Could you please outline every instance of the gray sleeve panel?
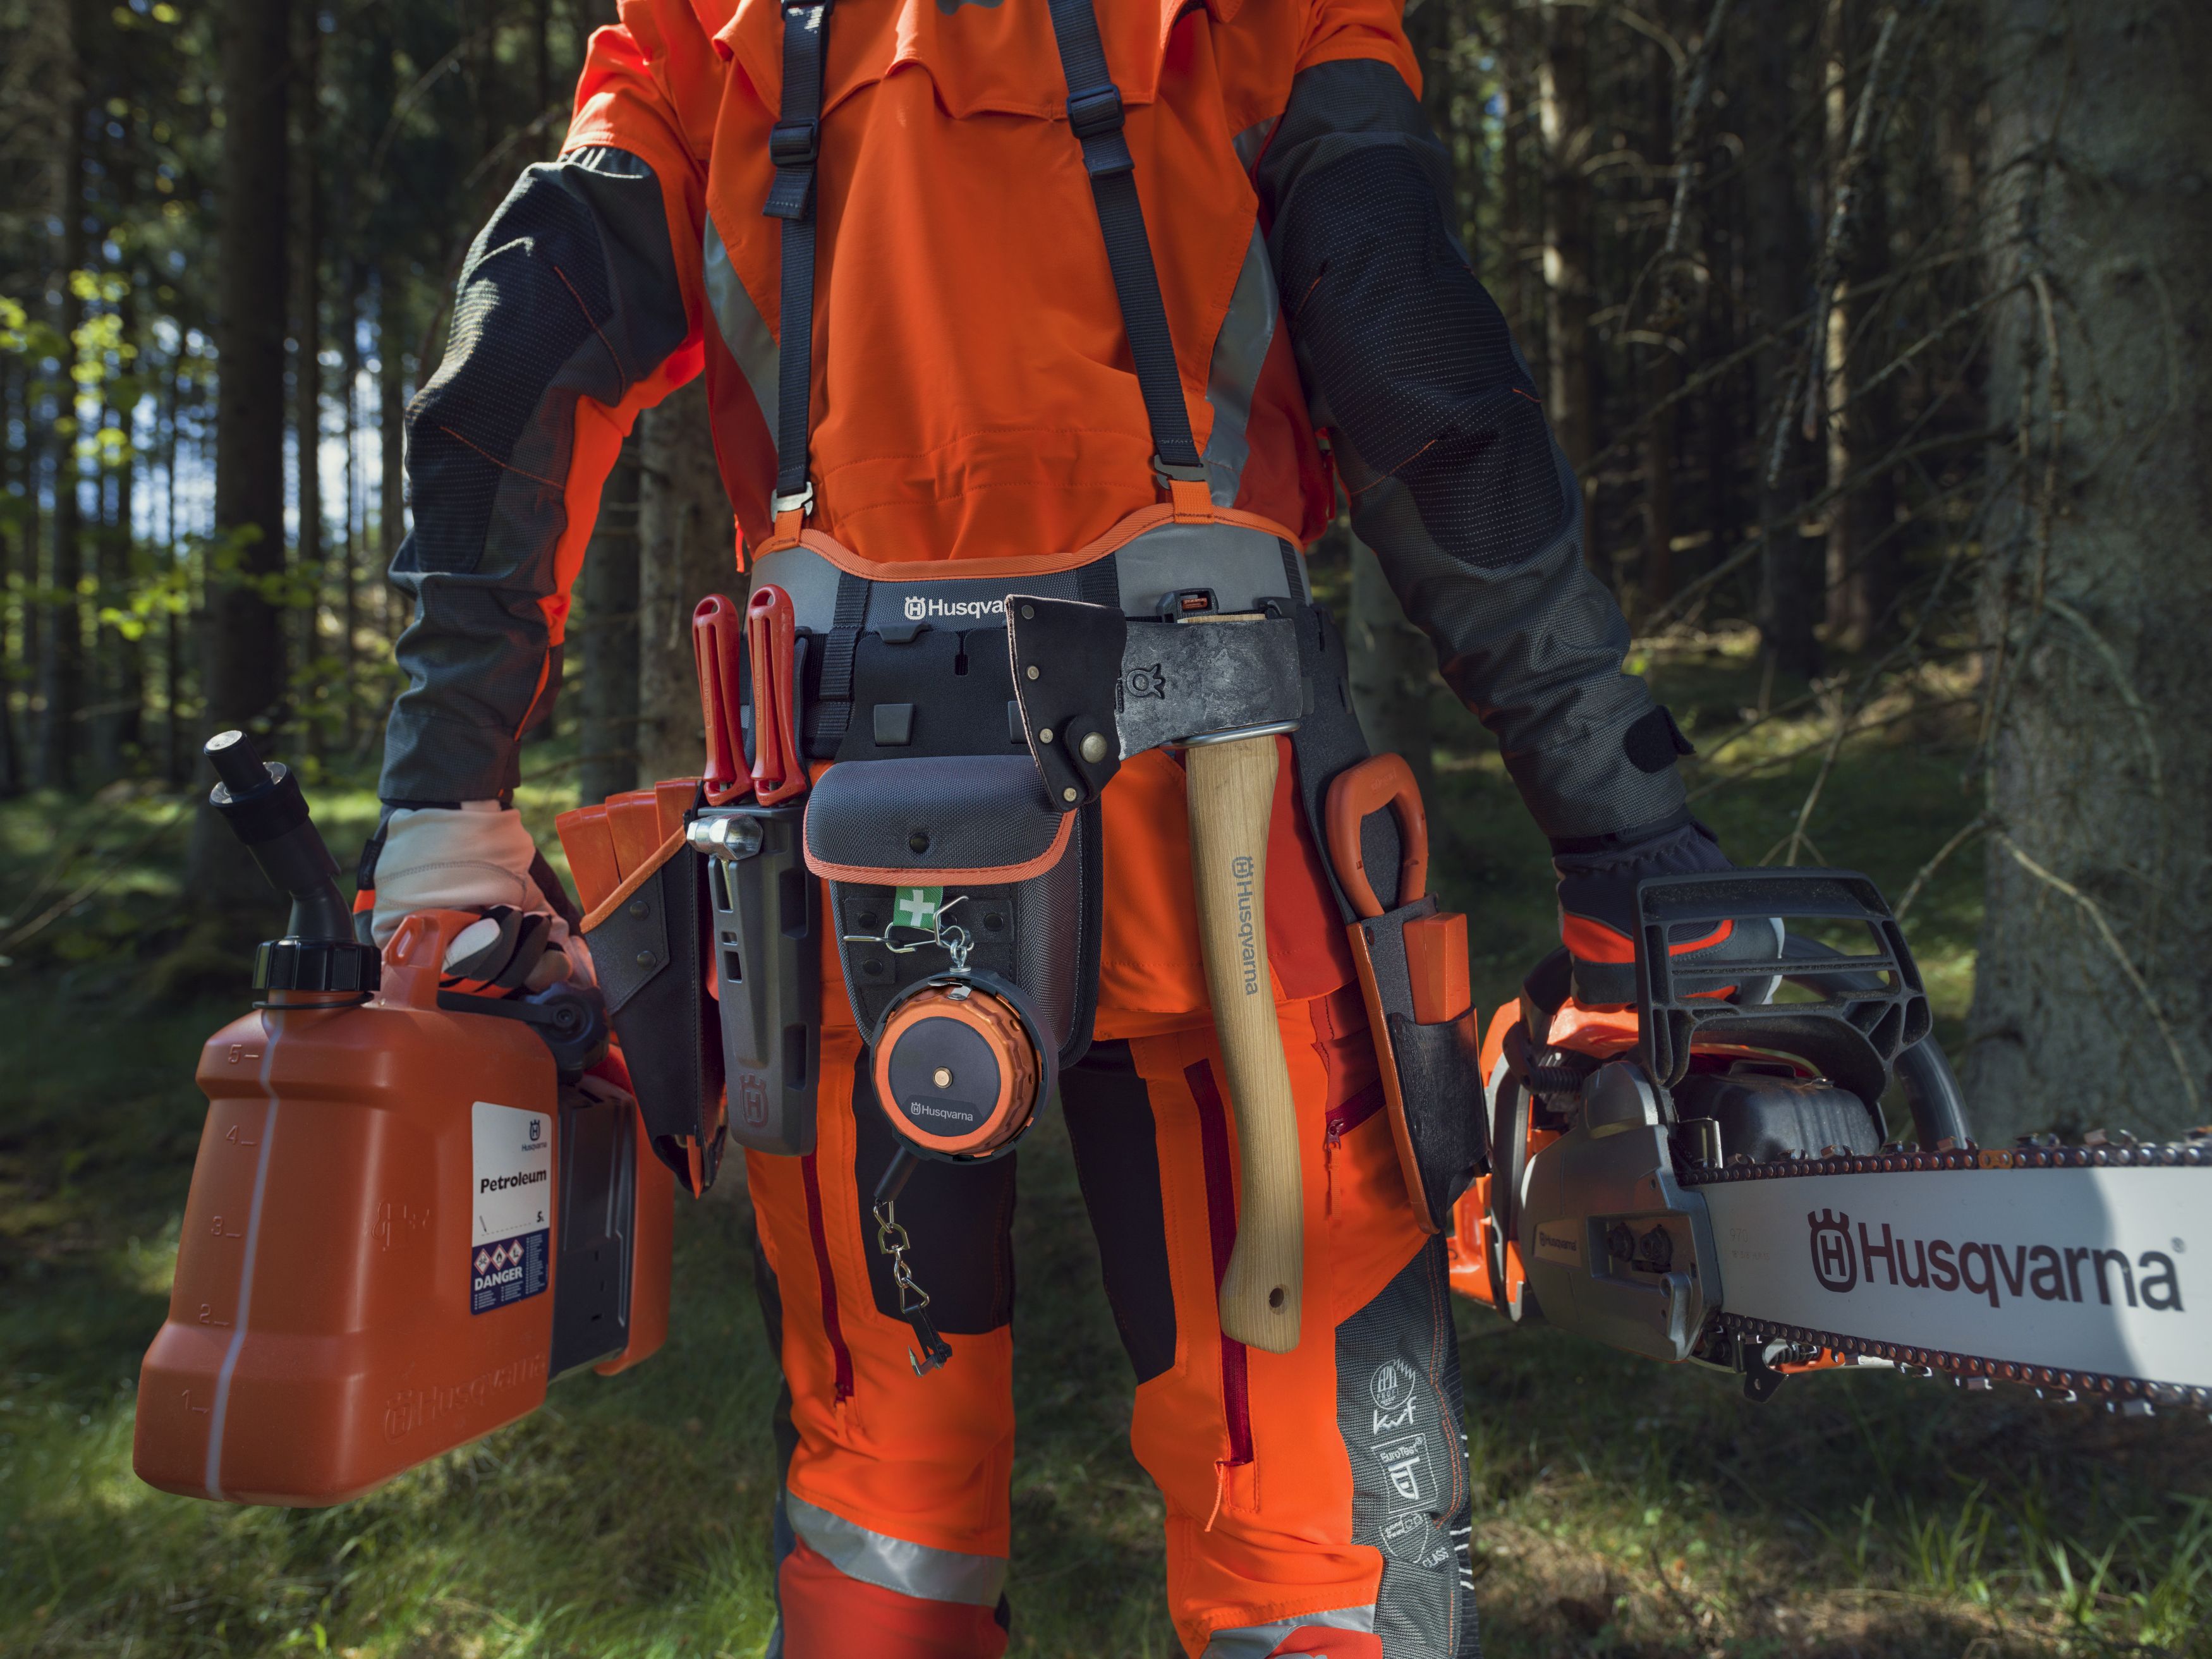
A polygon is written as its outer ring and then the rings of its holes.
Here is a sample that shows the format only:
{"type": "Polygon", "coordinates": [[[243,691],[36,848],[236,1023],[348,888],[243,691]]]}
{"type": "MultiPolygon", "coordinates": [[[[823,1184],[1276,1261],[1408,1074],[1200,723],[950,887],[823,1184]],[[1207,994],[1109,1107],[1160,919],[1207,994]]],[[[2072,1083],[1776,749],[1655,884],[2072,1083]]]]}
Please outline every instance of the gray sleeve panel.
{"type": "Polygon", "coordinates": [[[1406,611],[1435,643],[1443,678],[1498,739],[1506,765],[1532,815],[1547,835],[1558,840],[1602,836],[1668,819],[1683,808],[1686,791],[1674,767],[1646,773],[1627,759],[1624,736],[1655,707],[1644,681],[1620,670],[1631,641],[1620,608],[1580,557],[1580,496],[1562,455],[1555,461],[1576,511],[1558,543],[1505,569],[1472,564],[1440,548],[1424,524],[1415,494],[1399,479],[1373,475],[1341,441],[1335,456],[1353,493],[1352,528],[1376,556],[1406,611]]]}
{"type": "Polygon", "coordinates": [[[592,147],[527,170],[473,244],[458,286],[447,355],[408,410],[408,471],[415,528],[398,550],[389,579],[413,603],[413,619],[396,648],[409,680],[388,720],[380,796],[391,800],[493,799],[517,782],[520,729],[549,715],[560,672],[539,602],[556,591],[555,551],[567,525],[564,494],[573,458],[577,399],[613,406],[684,344],[690,331],[659,181],[643,161],[621,149],[592,147]]]}
{"type": "Polygon", "coordinates": [[[1257,171],[1260,193],[1273,216],[1269,241],[1316,417],[1332,428],[1358,537],[1374,550],[1409,616],[1435,641],[1448,683],[1498,738],[1510,770],[1539,825],[1554,839],[1603,836],[1666,819],[1681,809],[1684,790],[1672,765],[1646,773],[1627,757],[1623,736],[1654,707],[1644,682],[1620,671],[1631,641],[1618,605],[1582,560],[1582,492],[1550,433],[1524,358],[1450,234],[1449,161],[1407,84],[1389,64],[1349,60],[1303,71],[1257,171]]]}

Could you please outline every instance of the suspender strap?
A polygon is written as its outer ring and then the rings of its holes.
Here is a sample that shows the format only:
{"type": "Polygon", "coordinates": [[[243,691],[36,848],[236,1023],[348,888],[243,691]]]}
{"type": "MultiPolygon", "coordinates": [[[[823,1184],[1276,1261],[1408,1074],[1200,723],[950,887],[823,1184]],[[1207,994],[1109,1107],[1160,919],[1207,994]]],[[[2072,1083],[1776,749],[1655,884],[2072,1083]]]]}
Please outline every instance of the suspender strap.
{"type": "Polygon", "coordinates": [[[1110,78],[1091,0],[1048,0],[1049,13],[1068,89],[1067,114],[1082,148],[1127,337],[1155,446],[1154,466],[1164,488],[1171,480],[1203,483],[1207,477],[1194,440],[1166,313],[1133,175],[1133,161],[1123,135],[1124,114],[1121,96],[1110,78]]]}
{"type": "Polygon", "coordinates": [[[842,571],[839,574],[833,625],[823,641],[821,673],[816,698],[817,712],[812,745],[817,755],[834,757],[850,725],[856,647],[866,620],[870,588],[868,580],[842,571]]]}
{"type": "Polygon", "coordinates": [[[777,169],[763,213],[782,221],[779,351],[778,471],[771,509],[774,515],[811,511],[813,492],[809,477],[809,441],[816,252],[817,173],[828,23],[832,0],[800,3],[784,3],[783,82],[779,118],[770,131],[769,154],[777,169]]]}

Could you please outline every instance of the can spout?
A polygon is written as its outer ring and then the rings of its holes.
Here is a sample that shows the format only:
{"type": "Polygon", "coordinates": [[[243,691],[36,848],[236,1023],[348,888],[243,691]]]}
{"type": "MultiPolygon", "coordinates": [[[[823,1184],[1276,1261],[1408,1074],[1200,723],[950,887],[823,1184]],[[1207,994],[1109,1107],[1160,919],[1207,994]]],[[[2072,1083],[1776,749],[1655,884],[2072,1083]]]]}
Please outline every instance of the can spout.
{"type": "Polygon", "coordinates": [[[210,792],[210,803],[252,855],[265,878],[292,902],[284,938],[264,943],[257,957],[255,988],[285,990],[371,990],[378,981],[375,952],[355,939],[349,910],[336,881],[339,869],[314,824],[296,779],[283,763],[264,763],[246,733],[230,730],[210,738],[204,750],[221,780],[210,792]]]}

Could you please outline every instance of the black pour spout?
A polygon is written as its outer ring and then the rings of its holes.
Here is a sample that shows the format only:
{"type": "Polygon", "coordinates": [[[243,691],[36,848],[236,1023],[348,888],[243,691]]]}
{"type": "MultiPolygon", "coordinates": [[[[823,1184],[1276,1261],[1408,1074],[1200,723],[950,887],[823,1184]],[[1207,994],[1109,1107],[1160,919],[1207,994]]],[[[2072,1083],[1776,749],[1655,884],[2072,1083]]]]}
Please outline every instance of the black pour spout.
{"type": "Polygon", "coordinates": [[[257,989],[365,991],[374,989],[379,975],[376,954],[355,940],[349,911],[337,884],[338,868],[314,824],[295,776],[282,763],[263,762],[246,733],[231,730],[210,738],[204,750],[220,777],[210,801],[253,857],[266,878],[292,902],[284,938],[263,943],[257,955],[254,979],[257,989]]]}

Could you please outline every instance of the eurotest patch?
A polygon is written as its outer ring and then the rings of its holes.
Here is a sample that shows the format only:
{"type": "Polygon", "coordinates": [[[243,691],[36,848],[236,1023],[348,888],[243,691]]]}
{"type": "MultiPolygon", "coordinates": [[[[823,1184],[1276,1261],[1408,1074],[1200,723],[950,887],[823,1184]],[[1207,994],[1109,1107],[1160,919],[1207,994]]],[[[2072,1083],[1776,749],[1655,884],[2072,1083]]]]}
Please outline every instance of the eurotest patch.
{"type": "Polygon", "coordinates": [[[472,1105],[472,1223],[470,1266],[471,1312],[480,1314],[538,1294],[547,1289],[553,1182],[553,1129],[549,1115],[478,1101],[472,1105]]]}

